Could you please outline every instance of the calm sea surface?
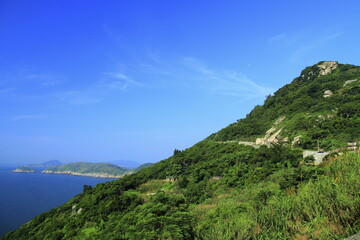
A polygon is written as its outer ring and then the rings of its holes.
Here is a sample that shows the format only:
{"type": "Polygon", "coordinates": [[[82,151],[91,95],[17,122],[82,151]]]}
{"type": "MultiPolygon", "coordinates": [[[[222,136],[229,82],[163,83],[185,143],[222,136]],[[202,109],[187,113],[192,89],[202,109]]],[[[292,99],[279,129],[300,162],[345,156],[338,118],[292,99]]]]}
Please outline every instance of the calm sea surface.
{"type": "Polygon", "coordinates": [[[90,185],[94,186],[99,183],[114,180],[112,179],[106,179],[86,177],[55,174],[27,173],[14,173],[10,171],[15,168],[0,168],[0,238],[6,233],[17,228],[43,212],[47,211],[62,204],[83,191],[83,185],[90,185]]]}

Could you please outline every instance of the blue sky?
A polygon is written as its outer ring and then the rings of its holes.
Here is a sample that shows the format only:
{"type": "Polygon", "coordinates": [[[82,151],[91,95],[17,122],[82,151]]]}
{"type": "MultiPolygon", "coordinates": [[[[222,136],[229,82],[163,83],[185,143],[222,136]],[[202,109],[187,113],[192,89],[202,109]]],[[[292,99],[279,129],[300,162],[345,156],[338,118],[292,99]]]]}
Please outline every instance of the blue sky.
{"type": "Polygon", "coordinates": [[[155,162],[171,156],[174,149],[185,149],[238,119],[243,118],[256,104],[262,104],[266,96],[298,76],[303,68],[323,60],[334,60],[360,66],[360,27],[360,1],[201,1],[167,1],[163,0],[133,1],[80,1],[1,0],[0,8],[0,163],[30,163],[57,159],[64,162],[79,161],[101,162],[121,159],[140,162],[155,162]]]}

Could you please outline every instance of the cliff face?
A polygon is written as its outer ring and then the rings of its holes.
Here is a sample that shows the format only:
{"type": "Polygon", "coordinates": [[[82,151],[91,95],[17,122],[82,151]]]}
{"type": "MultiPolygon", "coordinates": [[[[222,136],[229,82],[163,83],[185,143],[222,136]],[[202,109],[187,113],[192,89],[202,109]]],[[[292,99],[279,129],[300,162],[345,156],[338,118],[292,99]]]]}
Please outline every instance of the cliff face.
{"type": "Polygon", "coordinates": [[[331,74],[331,72],[337,68],[338,66],[338,62],[334,61],[327,61],[323,62],[317,65],[320,70],[319,75],[320,76],[331,74]]]}

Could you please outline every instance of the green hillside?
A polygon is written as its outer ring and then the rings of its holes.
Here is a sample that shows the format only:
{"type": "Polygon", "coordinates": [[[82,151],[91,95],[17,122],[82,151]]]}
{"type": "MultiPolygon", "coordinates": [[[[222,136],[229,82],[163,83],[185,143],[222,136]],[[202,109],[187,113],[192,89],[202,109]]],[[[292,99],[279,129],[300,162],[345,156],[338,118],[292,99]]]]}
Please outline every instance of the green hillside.
{"type": "Polygon", "coordinates": [[[283,128],[280,134],[283,139],[287,139],[291,143],[295,137],[300,136],[300,140],[297,146],[308,149],[315,148],[319,138],[322,148],[327,149],[331,149],[345,147],[348,141],[360,141],[360,120],[359,116],[360,110],[360,67],[346,64],[339,64],[330,74],[324,75],[320,75],[322,69],[318,66],[328,62],[321,62],[303,70],[299,77],[295,78],[292,83],[286,85],[275,92],[273,96],[268,96],[263,106],[257,106],[248,114],[246,118],[241,119],[216,133],[211,135],[208,139],[219,141],[239,140],[254,141],[258,138],[262,138],[270,128],[274,126],[274,122],[281,117],[285,118],[281,123],[277,124],[276,129],[283,128]],[[332,95],[323,97],[326,91],[331,91],[332,95]]]}
{"type": "Polygon", "coordinates": [[[348,141],[359,141],[360,114],[359,109],[359,81],[346,81],[360,79],[360,67],[329,62],[321,62],[302,71],[301,75],[291,83],[278,90],[273,96],[269,96],[263,106],[257,106],[247,117],[232,124],[191,147],[183,151],[175,150],[174,155],[149,167],[115,181],[100,184],[93,188],[86,188],[83,193],[78,195],[61,206],[38,216],[15,231],[7,234],[3,239],[213,239],[341,239],[360,231],[360,157],[358,152],[349,152],[342,148],[343,155],[328,156],[321,165],[305,164],[302,155],[302,148],[310,149],[316,147],[318,139],[323,149],[337,149],[345,147],[348,141]],[[249,143],[238,144],[238,141],[264,143],[256,145],[249,143]],[[323,97],[326,90],[333,92],[323,97]]]}

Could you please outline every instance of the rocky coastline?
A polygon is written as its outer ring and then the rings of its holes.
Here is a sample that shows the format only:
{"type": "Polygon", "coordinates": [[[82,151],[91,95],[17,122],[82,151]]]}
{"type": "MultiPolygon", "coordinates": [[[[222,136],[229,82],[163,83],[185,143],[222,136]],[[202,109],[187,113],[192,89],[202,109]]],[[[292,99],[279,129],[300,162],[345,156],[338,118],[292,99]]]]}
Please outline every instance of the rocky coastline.
{"type": "Polygon", "coordinates": [[[35,173],[36,171],[32,169],[28,168],[18,168],[14,170],[12,170],[12,172],[21,173],[35,173]]]}
{"type": "Polygon", "coordinates": [[[96,177],[97,178],[120,178],[124,176],[125,175],[115,175],[103,173],[81,173],[69,171],[57,171],[45,170],[41,172],[43,173],[50,174],[62,174],[78,176],[96,177]]]}

